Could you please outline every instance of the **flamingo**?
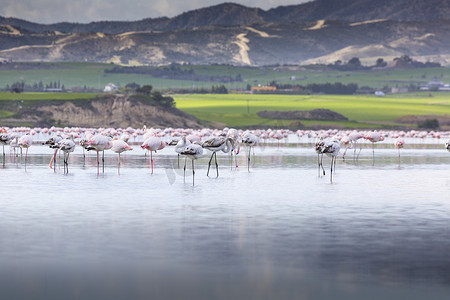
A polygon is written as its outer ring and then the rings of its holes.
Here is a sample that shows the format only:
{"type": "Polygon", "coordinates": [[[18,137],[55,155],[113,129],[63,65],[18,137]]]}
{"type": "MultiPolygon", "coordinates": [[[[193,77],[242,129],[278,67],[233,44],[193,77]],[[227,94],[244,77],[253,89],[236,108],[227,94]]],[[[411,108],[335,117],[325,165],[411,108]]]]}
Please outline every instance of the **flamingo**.
{"type": "Polygon", "coordinates": [[[2,144],[3,150],[3,164],[5,164],[5,153],[4,146],[7,144],[9,144],[10,140],[11,139],[9,135],[5,132],[5,133],[0,134],[0,144],[2,144]]]}
{"type": "Polygon", "coordinates": [[[398,150],[399,166],[400,164],[400,149],[404,147],[404,139],[399,137],[399,138],[396,139],[395,144],[395,145],[398,150]]]}
{"type": "Polygon", "coordinates": [[[112,146],[112,142],[111,144],[110,138],[101,134],[96,134],[84,144],[90,146],[97,152],[97,173],[99,173],[99,152],[102,151],[102,157],[103,173],[104,171],[104,151],[110,149],[112,146]]]}
{"type": "Polygon", "coordinates": [[[179,154],[186,155],[187,158],[191,159],[192,163],[193,179],[193,187],[194,185],[195,169],[194,165],[194,161],[202,156],[203,152],[203,149],[201,145],[197,144],[189,144],[191,145],[187,145],[183,151],[179,154]]]}
{"type": "MultiPolygon", "coordinates": [[[[52,168],[52,164],[54,160],[59,149],[58,143],[63,140],[61,136],[62,135],[57,135],[50,138],[45,142],[42,144],[47,145],[52,149],[55,149],[54,153],[50,161],[49,166],[51,168],[52,168]]],[[[54,169],[55,167],[54,171],[56,172],[56,164],[55,162],[54,169]]]]}
{"type": "Polygon", "coordinates": [[[72,139],[65,139],[59,142],[58,145],[60,150],[64,152],[64,172],[67,173],[68,173],[68,164],[69,154],[74,151],[75,147],[75,143],[73,140],[73,136],[72,139]]]}
{"type": "MultiPolygon", "coordinates": [[[[177,143],[175,146],[175,151],[177,152],[178,156],[178,168],[179,166],[179,159],[181,152],[183,152],[186,146],[190,144],[191,144],[189,140],[186,139],[186,136],[183,136],[177,143]]],[[[186,165],[186,161],[187,157],[185,157],[185,161],[183,171],[184,169],[184,176],[185,178],[186,165]]]]}
{"type": "Polygon", "coordinates": [[[120,139],[127,143],[128,143],[128,142],[130,138],[130,136],[126,133],[122,134],[122,135],[120,139]]]}
{"type": "Polygon", "coordinates": [[[239,141],[239,134],[238,130],[234,129],[235,128],[231,128],[227,130],[226,136],[227,138],[231,138],[233,141],[233,150],[232,148],[230,152],[231,154],[231,167],[232,169],[233,160],[232,162],[233,155],[233,151],[235,154],[235,164],[236,168],[238,167],[237,160],[237,156],[239,153],[240,148],[239,141]]]}
{"type": "Polygon", "coordinates": [[[325,171],[323,165],[323,151],[325,144],[325,142],[323,138],[321,137],[315,144],[315,150],[318,155],[318,173],[320,178],[320,170],[322,167],[323,175],[325,175],[325,171]]]}
{"type": "Polygon", "coordinates": [[[232,138],[216,137],[212,137],[201,144],[202,147],[212,152],[211,158],[210,158],[208,166],[207,176],[209,176],[209,173],[211,164],[213,157],[215,158],[215,162],[217,175],[218,178],[219,174],[217,159],[217,152],[220,151],[227,153],[232,149],[233,145],[234,142],[232,138]]]}
{"type": "Polygon", "coordinates": [[[177,152],[178,160],[178,169],[179,167],[179,163],[180,153],[182,149],[186,144],[186,138],[184,135],[184,137],[180,139],[181,138],[176,138],[171,140],[166,144],[169,146],[175,146],[175,152],[177,152]]]}
{"type": "Polygon", "coordinates": [[[117,139],[111,141],[112,145],[111,150],[116,153],[118,154],[118,169],[120,169],[120,163],[121,165],[120,158],[120,154],[125,151],[130,151],[134,149],[130,146],[123,140],[122,139],[118,140],[117,139]]]}
{"type": "Polygon", "coordinates": [[[145,140],[141,146],[141,148],[150,151],[151,155],[151,161],[152,175],[153,173],[153,158],[152,154],[154,150],[156,154],[157,149],[158,150],[162,150],[166,145],[166,143],[165,142],[161,140],[161,138],[154,136],[150,136],[145,140]]]}
{"type": "Polygon", "coordinates": [[[374,145],[376,142],[383,141],[384,139],[384,138],[379,132],[373,131],[365,135],[364,138],[372,142],[373,154],[373,166],[374,164],[374,145]]]}
{"type": "Polygon", "coordinates": [[[243,144],[249,147],[248,160],[248,172],[249,170],[251,153],[251,148],[257,144],[258,140],[258,139],[256,136],[249,132],[248,132],[243,136],[242,140],[242,144],[243,144]]]}
{"type": "Polygon", "coordinates": [[[83,149],[83,157],[85,160],[85,149],[89,151],[92,150],[96,150],[93,147],[88,145],[87,143],[93,136],[93,134],[91,133],[86,133],[84,138],[82,138],[79,142],[80,145],[83,149]]]}
{"type": "Polygon", "coordinates": [[[27,157],[28,149],[32,144],[32,136],[30,135],[26,135],[21,137],[18,139],[18,145],[21,149],[25,148],[26,149],[25,164],[25,168],[26,170],[27,157]]]}
{"type": "Polygon", "coordinates": [[[331,157],[331,165],[330,182],[332,182],[332,178],[333,170],[335,170],[336,160],[337,155],[339,154],[340,148],[340,141],[336,139],[332,139],[330,140],[326,140],[323,149],[323,153],[330,157],[331,157]],[[334,164],[334,169],[333,167],[334,164]]]}
{"type": "MultiPolygon", "coordinates": [[[[353,131],[353,132],[349,134],[349,138],[352,144],[352,146],[354,150],[354,159],[355,159],[356,153],[356,149],[357,141],[365,136],[361,135],[363,134],[356,132],[358,131],[353,131]]],[[[359,157],[360,153],[362,149],[362,147],[360,147],[360,150],[357,157],[356,158],[357,160],[359,157]]]]}
{"type": "Polygon", "coordinates": [[[18,145],[19,137],[17,134],[12,134],[14,135],[10,135],[10,140],[9,145],[10,143],[10,148],[12,148],[14,152],[14,156],[16,157],[16,148],[17,148],[20,146],[18,145]]]}
{"type": "Polygon", "coordinates": [[[342,157],[344,161],[345,159],[345,155],[348,149],[352,147],[352,144],[349,136],[346,135],[344,136],[340,139],[341,145],[343,145],[345,148],[345,150],[342,157]]]}

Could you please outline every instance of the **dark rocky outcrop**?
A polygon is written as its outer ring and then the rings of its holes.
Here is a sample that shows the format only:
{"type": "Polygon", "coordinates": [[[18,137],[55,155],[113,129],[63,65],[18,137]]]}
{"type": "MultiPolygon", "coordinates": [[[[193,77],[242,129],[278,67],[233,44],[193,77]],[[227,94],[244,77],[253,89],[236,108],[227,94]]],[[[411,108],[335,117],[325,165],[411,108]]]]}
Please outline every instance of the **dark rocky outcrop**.
{"type": "Polygon", "coordinates": [[[348,118],[340,114],[327,109],[316,109],[309,111],[261,111],[256,114],[262,118],[278,119],[287,120],[313,120],[336,121],[348,121],[348,118]]]}

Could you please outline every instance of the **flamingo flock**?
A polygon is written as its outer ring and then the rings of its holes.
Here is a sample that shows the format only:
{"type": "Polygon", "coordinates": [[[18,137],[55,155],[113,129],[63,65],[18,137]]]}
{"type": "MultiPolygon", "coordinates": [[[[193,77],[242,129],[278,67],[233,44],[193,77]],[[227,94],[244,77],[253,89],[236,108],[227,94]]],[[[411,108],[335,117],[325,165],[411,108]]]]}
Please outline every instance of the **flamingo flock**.
{"type": "MultiPolygon", "coordinates": [[[[243,153],[247,156],[247,169],[250,173],[252,150],[259,144],[275,143],[279,146],[283,141],[286,143],[295,136],[307,144],[312,144],[317,155],[319,176],[326,173],[323,164],[323,154],[331,158],[330,177],[331,183],[341,149],[345,149],[341,157],[344,161],[347,150],[353,149],[353,159],[358,161],[364,142],[372,144],[372,164],[375,165],[375,144],[390,139],[394,140],[394,147],[398,149],[398,156],[400,164],[400,151],[405,145],[405,139],[412,139],[420,142],[427,138],[435,139],[438,144],[441,139],[446,139],[450,137],[450,132],[426,131],[373,131],[339,130],[335,129],[314,131],[310,130],[299,130],[295,132],[287,130],[259,130],[240,130],[232,128],[216,129],[205,128],[200,130],[193,129],[151,128],[144,126],[140,128],[90,128],[66,127],[36,128],[18,127],[12,128],[2,127],[0,131],[0,143],[3,149],[3,164],[5,164],[5,146],[9,145],[16,156],[16,149],[25,150],[25,169],[27,164],[28,149],[32,146],[34,139],[46,138],[44,142],[36,141],[55,149],[48,165],[56,171],[56,157],[58,152],[63,153],[64,174],[69,173],[69,157],[78,144],[83,150],[83,158],[85,159],[85,151],[96,151],[97,174],[100,170],[100,151],[102,155],[102,170],[105,170],[104,158],[106,150],[110,150],[118,155],[118,170],[121,164],[121,153],[133,150],[132,144],[140,144],[145,156],[150,152],[151,175],[154,173],[154,154],[168,146],[174,146],[174,151],[178,156],[178,168],[180,155],[185,157],[184,176],[186,171],[186,160],[190,159],[192,164],[193,184],[195,175],[195,161],[203,156],[205,149],[211,152],[206,175],[209,177],[211,164],[215,164],[216,174],[215,178],[219,177],[219,167],[217,157],[217,152],[230,153],[231,168],[238,168],[238,157],[241,146],[249,149],[243,153]],[[359,153],[356,153],[359,144],[359,153]]],[[[450,139],[444,144],[446,148],[450,153],[450,139]]]]}

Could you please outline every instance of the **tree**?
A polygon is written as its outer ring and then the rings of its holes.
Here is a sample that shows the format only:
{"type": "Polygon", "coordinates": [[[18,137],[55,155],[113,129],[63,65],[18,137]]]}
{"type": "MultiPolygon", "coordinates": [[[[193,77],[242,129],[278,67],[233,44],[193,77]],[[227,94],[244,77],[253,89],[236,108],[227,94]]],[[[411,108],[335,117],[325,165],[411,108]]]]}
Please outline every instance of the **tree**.
{"type": "Polygon", "coordinates": [[[133,89],[136,90],[140,88],[140,85],[134,82],[130,83],[129,83],[125,85],[125,88],[129,89],[133,89]]]}
{"type": "Polygon", "coordinates": [[[375,68],[376,67],[385,67],[387,64],[384,60],[383,58],[378,58],[376,62],[375,68]]]}
{"type": "Polygon", "coordinates": [[[354,57],[352,58],[348,61],[348,65],[351,65],[355,67],[360,67],[361,65],[360,59],[358,57],[354,57]]]}
{"type": "Polygon", "coordinates": [[[221,86],[212,86],[211,93],[218,94],[227,94],[228,92],[227,88],[223,85],[219,85],[221,86]]]}
{"type": "Polygon", "coordinates": [[[139,94],[147,95],[151,95],[151,94],[153,87],[150,85],[145,85],[140,88],[136,89],[136,92],[139,94]]]}

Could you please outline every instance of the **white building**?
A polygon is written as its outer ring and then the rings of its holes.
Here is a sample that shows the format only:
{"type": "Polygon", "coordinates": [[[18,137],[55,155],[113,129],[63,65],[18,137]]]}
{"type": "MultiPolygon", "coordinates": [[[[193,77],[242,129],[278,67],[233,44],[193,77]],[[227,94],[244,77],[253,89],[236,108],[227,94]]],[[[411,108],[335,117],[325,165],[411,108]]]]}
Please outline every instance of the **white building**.
{"type": "Polygon", "coordinates": [[[105,87],[103,91],[106,92],[111,92],[119,89],[119,87],[112,83],[108,83],[105,87]]]}

